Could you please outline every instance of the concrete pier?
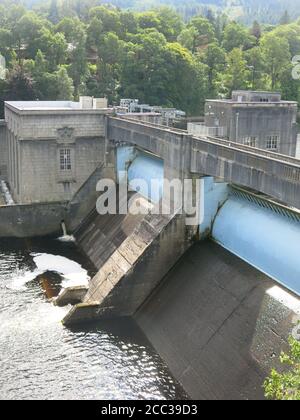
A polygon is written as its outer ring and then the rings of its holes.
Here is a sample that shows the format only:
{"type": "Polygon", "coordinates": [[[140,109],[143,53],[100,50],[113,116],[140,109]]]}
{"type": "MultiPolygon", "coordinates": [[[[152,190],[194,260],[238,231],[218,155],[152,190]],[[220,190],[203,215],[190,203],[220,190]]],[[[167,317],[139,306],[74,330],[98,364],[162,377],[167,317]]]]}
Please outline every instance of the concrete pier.
{"type": "Polygon", "coordinates": [[[65,318],[63,322],[66,326],[76,324],[90,320],[110,318],[125,316],[132,316],[160,283],[162,279],[190,246],[192,238],[188,236],[188,232],[185,225],[185,218],[181,215],[175,214],[170,216],[147,215],[136,229],[124,241],[99,270],[96,276],[91,280],[89,289],[83,303],[75,306],[65,318]]]}

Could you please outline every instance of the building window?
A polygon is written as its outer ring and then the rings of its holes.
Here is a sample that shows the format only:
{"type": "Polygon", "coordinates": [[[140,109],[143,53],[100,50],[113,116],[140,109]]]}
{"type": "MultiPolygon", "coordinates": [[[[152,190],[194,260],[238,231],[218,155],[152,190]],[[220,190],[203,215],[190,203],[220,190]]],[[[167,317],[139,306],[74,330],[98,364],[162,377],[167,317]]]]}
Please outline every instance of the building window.
{"type": "Polygon", "coordinates": [[[60,167],[61,171],[69,171],[72,169],[71,160],[71,150],[69,149],[61,149],[60,152],[60,167]]]}
{"type": "Polygon", "coordinates": [[[243,143],[245,146],[256,147],[257,147],[257,137],[253,136],[248,136],[243,138],[243,143]]]}
{"type": "Polygon", "coordinates": [[[277,135],[269,135],[271,136],[267,136],[266,147],[269,150],[278,150],[279,140],[279,136],[277,135]]]}

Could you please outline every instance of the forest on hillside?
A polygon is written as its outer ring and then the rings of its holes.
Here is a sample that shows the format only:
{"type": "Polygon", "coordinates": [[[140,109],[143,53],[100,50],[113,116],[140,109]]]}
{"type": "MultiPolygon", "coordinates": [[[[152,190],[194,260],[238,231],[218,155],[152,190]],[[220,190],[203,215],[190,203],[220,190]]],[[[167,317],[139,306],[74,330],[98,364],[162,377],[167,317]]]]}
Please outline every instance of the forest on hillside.
{"type": "MultiPolygon", "coordinates": [[[[94,6],[106,4],[111,4],[121,8],[137,11],[144,11],[152,8],[164,6],[170,6],[187,21],[197,14],[205,14],[209,9],[215,13],[226,13],[230,19],[234,19],[240,22],[249,25],[256,19],[261,23],[274,24],[278,24],[281,16],[287,10],[289,14],[294,20],[300,17],[300,0],[91,0],[90,4],[94,6]]],[[[52,0],[9,0],[13,2],[23,3],[27,6],[48,7],[52,0]]],[[[58,0],[59,3],[67,0],[58,0]]],[[[81,1],[77,0],[78,4],[81,1]]]]}
{"type": "Polygon", "coordinates": [[[0,53],[5,57],[7,70],[0,82],[0,99],[3,105],[3,100],[44,100],[77,99],[79,95],[89,95],[97,97],[107,96],[111,105],[115,104],[123,97],[137,98],[146,103],[175,107],[186,111],[189,116],[202,113],[206,98],[228,97],[234,89],[269,89],[281,91],[285,99],[299,100],[300,82],[292,78],[292,57],[300,54],[300,21],[291,21],[289,14],[284,12],[277,26],[264,25],[254,22],[248,27],[231,20],[224,14],[215,14],[210,11],[203,15],[196,15],[187,22],[171,8],[163,7],[141,12],[123,10],[112,6],[97,6],[97,0],[53,0],[31,10],[7,0],[0,3],[0,53]]]}
{"type": "Polygon", "coordinates": [[[262,23],[277,24],[283,13],[287,10],[290,16],[294,19],[300,17],[300,0],[111,0],[110,2],[115,5],[122,8],[129,8],[135,10],[145,10],[154,7],[158,7],[164,5],[171,6],[187,20],[197,14],[206,13],[209,9],[216,13],[225,12],[229,18],[234,19],[246,24],[251,24],[253,20],[257,20],[262,23]]]}

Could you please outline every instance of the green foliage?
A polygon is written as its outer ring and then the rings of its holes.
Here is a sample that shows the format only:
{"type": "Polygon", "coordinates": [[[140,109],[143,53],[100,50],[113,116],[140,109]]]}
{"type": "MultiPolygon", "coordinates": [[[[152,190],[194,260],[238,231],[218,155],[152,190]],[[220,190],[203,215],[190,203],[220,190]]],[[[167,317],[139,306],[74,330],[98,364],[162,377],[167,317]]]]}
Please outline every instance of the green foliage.
{"type": "Polygon", "coordinates": [[[277,87],[280,76],[283,70],[291,61],[291,55],[288,40],[284,38],[278,36],[273,32],[265,34],[262,38],[261,45],[263,55],[266,65],[266,71],[269,76],[271,80],[271,88],[274,89],[277,87]]]}
{"type": "Polygon", "coordinates": [[[220,79],[220,75],[224,73],[226,68],[226,54],[225,50],[220,47],[217,43],[211,43],[207,48],[203,56],[203,61],[207,66],[208,72],[207,70],[208,76],[208,94],[210,98],[214,98],[218,96],[219,90],[219,86],[218,84],[220,79]]]}
{"type": "Polygon", "coordinates": [[[227,68],[224,74],[224,86],[227,92],[230,96],[233,90],[247,89],[249,87],[250,73],[249,69],[247,67],[247,63],[243,55],[242,49],[238,48],[235,48],[228,54],[227,59],[227,68]]]}
{"type": "MultiPolygon", "coordinates": [[[[112,5],[103,5],[103,0],[50,0],[42,3],[38,0],[32,10],[6,0],[2,0],[0,7],[0,53],[5,56],[8,68],[7,80],[0,82],[0,101],[10,98],[50,100],[76,98],[81,94],[96,96],[107,96],[111,104],[117,103],[121,97],[139,98],[142,102],[179,108],[191,115],[202,113],[205,99],[229,96],[233,89],[251,88],[256,89],[279,89],[285,99],[299,100],[299,82],[292,79],[291,57],[300,53],[300,22],[290,23],[289,15],[285,14],[279,26],[262,25],[257,20],[248,28],[239,23],[230,21],[226,14],[214,13],[215,9],[198,7],[198,1],[191,2],[187,10],[180,0],[172,0],[179,12],[185,15],[185,20],[172,8],[159,5],[153,0],[154,7],[146,8],[138,7],[139,11],[122,10],[112,5]]],[[[111,0],[112,4],[131,7],[130,0],[111,0]]]]}
{"type": "Polygon", "coordinates": [[[226,51],[229,52],[236,48],[241,48],[245,50],[249,49],[255,45],[256,41],[255,37],[244,27],[234,22],[232,22],[225,27],[224,34],[223,46],[226,51]]]}
{"type": "Polygon", "coordinates": [[[273,369],[270,376],[264,383],[265,393],[266,397],[271,400],[300,400],[300,343],[294,339],[290,339],[290,354],[282,353],[280,358],[281,362],[285,367],[284,372],[280,373],[273,369]]]}

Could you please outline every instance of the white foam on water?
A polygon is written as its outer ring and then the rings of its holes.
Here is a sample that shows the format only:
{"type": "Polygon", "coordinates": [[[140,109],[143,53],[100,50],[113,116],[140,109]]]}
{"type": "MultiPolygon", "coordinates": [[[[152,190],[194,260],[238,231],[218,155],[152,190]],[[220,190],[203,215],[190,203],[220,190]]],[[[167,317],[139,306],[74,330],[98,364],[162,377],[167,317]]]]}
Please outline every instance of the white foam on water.
{"type": "Polygon", "coordinates": [[[37,277],[42,274],[43,274],[43,272],[36,269],[37,270],[25,272],[21,273],[23,274],[18,274],[18,276],[14,278],[11,284],[7,286],[10,289],[20,291],[26,290],[26,284],[32,281],[37,277]]]}
{"type": "Polygon", "coordinates": [[[65,257],[43,253],[41,254],[31,254],[34,262],[37,268],[34,271],[26,272],[14,279],[10,288],[14,290],[22,290],[26,289],[26,284],[33,280],[40,275],[48,271],[56,272],[63,277],[62,286],[63,288],[79,286],[87,286],[90,279],[88,273],[80,264],[65,257]]]}

